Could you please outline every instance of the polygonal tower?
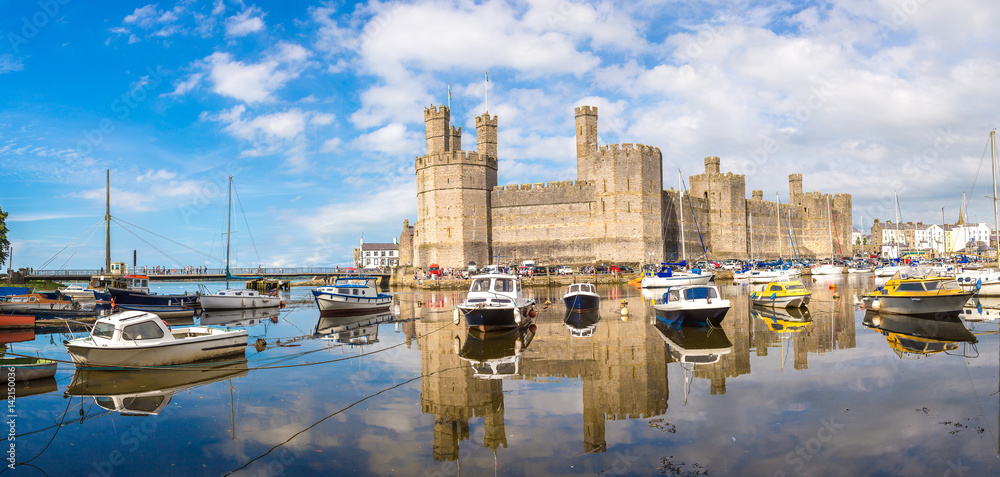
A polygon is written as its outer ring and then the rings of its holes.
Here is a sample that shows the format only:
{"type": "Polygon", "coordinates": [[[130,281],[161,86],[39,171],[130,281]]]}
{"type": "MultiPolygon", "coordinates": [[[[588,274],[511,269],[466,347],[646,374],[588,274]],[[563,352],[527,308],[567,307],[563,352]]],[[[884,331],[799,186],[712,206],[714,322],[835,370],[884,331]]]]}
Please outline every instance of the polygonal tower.
{"type": "Polygon", "coordinates": [[[495,153],[495,136],[496,118],[492,118],[493,136],[493,148],[485,147],[477,139],[477,146],[486,153],[458,150],[452,147],[460,145],[460,129],[450,127],[450,112],[446,106],[431,107],[424,111],[428,154],[415,159],[417,186],[418,220],[414,228],[414,266],[426,269],[431,263],[447,268],[463,269],[471,260],[480,265],[487,264],[491,253],[490,193],[497,184],[497,161],[495,153]]]}
{"type": "Polygon", "coordinates": [[[578,169],[578,180],[583,181],[594,180],[595,155],[598,151],[598,131],[597,127],[598,111],[597,106],[583,106],[575,108],[576,134],[576,142],[578,169]]]}

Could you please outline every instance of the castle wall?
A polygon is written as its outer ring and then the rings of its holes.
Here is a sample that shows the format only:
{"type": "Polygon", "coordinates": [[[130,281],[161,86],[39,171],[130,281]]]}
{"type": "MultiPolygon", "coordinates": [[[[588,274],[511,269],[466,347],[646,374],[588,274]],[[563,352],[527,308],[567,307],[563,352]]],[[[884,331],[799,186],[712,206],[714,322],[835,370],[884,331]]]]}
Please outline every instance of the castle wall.
{"type": "Polygon", "coordinates": [[[743,258],[748,257],[746,229],[747,214],[746,208],[745,178],[742,174],[724,173],[719,172],[719,157],[710,157],[705,159],[706,173],[690,176],[690,191],[693,196],[706,200],[708,207],[708,228],[711,239],[709,247],[710,254],[714,259],[743,258]]]}
{"type": "Polygon", "coordinates": [[[594,243],[594,258],[596,262],[617,263],[638,263],[650,256],[662,256],[663,250],[662,207],[662,156],[658,148],[637,144],[618,144],[600,147],[594,159],[595,182],[595,204],[591,232],[594,243]]]}
{"type": "MultiPolygon", "coordinates": [[[[682,259],[682,250],[690,263],[702,259],[705,254],[704,250],[711,243],[710,230],[707,226],[709,213],[708,201],[703,198],[695,197],[685,192],[683,208],[679,204],[680,196],[677,190],[672,189],[663,191],[663,232],[665,248],[663,257],[658,260],[650,260],[646,263],[656,263],[660,261],[676,262],[682,259]],[[682,209],[684,218],[684,245],[683,250],[679,242],[681,225],[679,215],[682,209]]],[[[710,252],[708,259],[715,259],[710,252]]]]}
{"type": "Polygon", "coordinates": [[[590,231],[593,210],[594,185],[589,182],[562,181],[536,184],[511,185],[495,188],[491,193],[493,225],[493,240],[492,247],[500,256],[503,264],[534,258],[544,264],[560,264],[579,265],[592,263],[593,253],[590,231]]]}

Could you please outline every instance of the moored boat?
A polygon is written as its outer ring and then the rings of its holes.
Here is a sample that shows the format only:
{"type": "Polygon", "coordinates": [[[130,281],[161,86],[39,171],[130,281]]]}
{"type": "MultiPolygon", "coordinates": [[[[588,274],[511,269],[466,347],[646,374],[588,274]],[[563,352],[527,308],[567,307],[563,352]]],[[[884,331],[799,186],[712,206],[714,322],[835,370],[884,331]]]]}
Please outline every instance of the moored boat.
{"type": "Polygon", "coordinates": [[[194,314],[194,309],[183,306],[153,305],[117,305],[118,308],[125,311],[139,311],[152,313],[163,319],[168,319],[191,318],[194,314]]]}
{"type": "Polygon", "coordinates": [[[9,377],[9,371],[13,370],[13,377],[14,381],[21,382],[54,377],[57,367],[57,362],[52,360],[36,357],[18,357],[6,356],[0,358],[0,365],[9,377]]]}
{"type": "Polygon", "coordinates": [[[333,285],[320,287],[312,291],[314,299],[321,313],[325,315],[371,313],[389,310],[392,303],[392,296],[385,293],[380,293],[377,287],[378,277],[366,276],[352,276],[350,277],[337,277],[333,285]]]}
{"type": "Polygon", "coordinates": [[[69,300],[63,300],[53,299],[38,293],[28,293],[30,294],[8,296],[3,298],[0,302],[0,311],[50,310],[72,310],[74,306],[73,302],[69,300]]]}
{"type": "Polygon", "coordinates": [[[59,293],[70,298],[78,300],[92,300],[96,299],[95,292],[100,293],[85,286],[79,285],[70,285],[58,289],[59,293]]]}
{"type": "Polygon", "coordinates": [[[700,269],[694,269],[689,272],[679,271],[674,271],[669,264],[665,263],[661,265],[660,270],[642,277],[640,284],[642,288],[662,288],[689,285],[706,285],[714,278],[714,274],[708,273],[700,269]]]}
{"type": "Polygon", "coordinates": [[[600,297],[596,291],[596,287],[592,284],[588,283],[576,283],[569,286],[567,292],[563,297],[564,304],[568,309],[575,310],[584,310],[597,309],[599,305],[600,297]]]}
{"type": "Polygon", "coordinates": [[[257,290],[239,289],[226,289],[210,295],[201,295],[200,302],[202,309],[207,310],[227,310],[257,308],[266,308],[279,307],[281,302],[279,297],[260,294],[257,290]]]}
{"type": "Polygon", "coordinates": [[[760,305],[795,308],[805,306],[809,303],[811,292],[805,289],[804,285],[797,280],[782,280],[780,281],[773,281],[764,285],[758,290],[751,293],[750,298],[753,304],[760,305]]]}
{"type": "Polygon", "coordinates": [[[162,295],[150,293],[149,284],[149,277],[144,275],[125,275],[124,280],[125,288],[108,287],[107,290],[115,304],[120,305],[178,306],[197,306],[200,296],[196,294],[166,294],[162,295]]]}
{"type": "Polygon", "coordinates": [[[77,366],[108,366],[133,367],[173,365],[217,358],[245,353],[247,331],[243,330],[225,330],[201,326],[172,330],[156,315],[148,312],[124,311],[97,320],[89,335],[63,342],[77,366]]]}
{"type": "Polygon", "coordinates": [[[959,313],[951,313],[933,317],[925,317],[895,314],[884,314],[868,311],[863,319],[863,326],[877,330],[884,336],[891,349],[901,358],[920,358],[939,353],[949,353],[958,349],[961,343],[975,344],[979,339],[965,326],[959,313]]]}
{"type": "Polygon", "coordinates": [[[720,298],[717,286],[701,285],[691,285],[672,288],[665,293],[663,303],[654,304],[657,319],[669,324],[688,325],[704,325],[719,326],[725,317],[731,306],[730,301],[720,298]]]}
{"type": "Polygon", "coordinates": [[[884,314],[901,314],[919,316],[936,316],[959,313],[974,292],[962,290],[955,278],[930,276],[918,268],[909,267],[900,270],[887,281],[885,285],[863,296],[863,301],[867,309],[884,314]]]}
{"type": "Polygon", "coordinates": [[[518,276],[500,273],[493,273],[474,276],[468,293],[464,301],[456,306],[456,321],[464,316],[467,326],[480,328],[485,331],[492,329],[518,327],[527,322],[535,316],[534,300],[525,296],[518,276]]]}
{"type": "Polygon", "coordinates": [[[822,264],[817,266],[813,267],[811,271],[812,275],[840,275],[844,273],[844,267],[840,265],[832,264],[822,264]]]}
{"type": "Polygon", "coordinates": [[[30,328],[34,327],[35,319],[33,315],[0,314],[0,328],[8,329],[9,328],[30,328]]]}

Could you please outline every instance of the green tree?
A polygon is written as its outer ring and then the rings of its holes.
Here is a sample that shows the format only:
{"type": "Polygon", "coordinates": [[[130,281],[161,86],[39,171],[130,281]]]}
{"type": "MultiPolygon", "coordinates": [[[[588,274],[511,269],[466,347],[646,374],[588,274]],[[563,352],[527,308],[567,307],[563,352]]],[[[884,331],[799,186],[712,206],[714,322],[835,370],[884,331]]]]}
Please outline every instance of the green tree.
{"type": "Polygon", "coordinates": [[[10,243],[7,237],[8,229],[5,222],[8,214],[0,208],[0,268],[1,270],[9,257],[10,247],[10,243]]]}

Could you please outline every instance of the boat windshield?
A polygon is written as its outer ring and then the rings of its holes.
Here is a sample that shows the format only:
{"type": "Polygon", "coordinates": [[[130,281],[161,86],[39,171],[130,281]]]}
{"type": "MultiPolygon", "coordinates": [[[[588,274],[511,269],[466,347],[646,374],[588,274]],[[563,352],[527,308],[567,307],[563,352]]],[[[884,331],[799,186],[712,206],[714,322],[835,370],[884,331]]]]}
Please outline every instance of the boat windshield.
{"type": "Polygon", "coordinates": [[[112,323],[102,322],[98,322],[95,326],[91,336],[99,337],[107,339],[112,339],[115,327],[112,323]]]}
{"type": "Polygon", "coordinates": [[[716,289],[711,287],[699,287],[697,288],[690,288],[686,289],[684,295],[686,300],[690,300],[712,298],[717,298],[718,296],[716,289]]]}
{"type": "Polygon", "coordinates": [[[805,287],[803,285],[797,284],[795,285],[789,285],[785,287],[787,291],[796,290],[803,290],[805,287]]]}
{"type": "Polygon", "coordinates": [[[471,286],[470,291],[475,292],[484,292],[489,291],[490,285],[490,279],[486,278],[482,279],[478,279],[474,280],[471,286]]]}
{"type": "Polygon", "coordinates": [[[514,280],[508,279],[496,279],[494,285],[494,291],[499,292],[511,292],[515,291],[514,284],[514,280]]]}

